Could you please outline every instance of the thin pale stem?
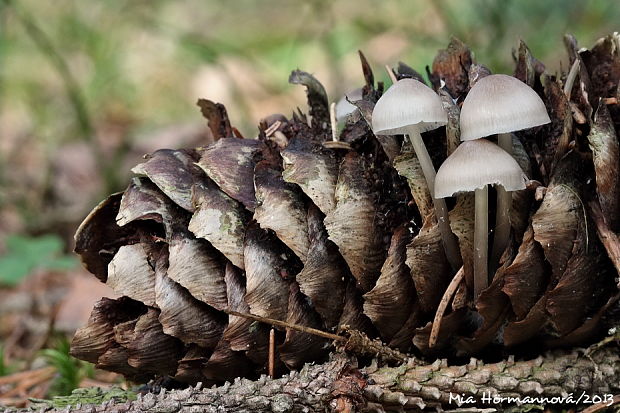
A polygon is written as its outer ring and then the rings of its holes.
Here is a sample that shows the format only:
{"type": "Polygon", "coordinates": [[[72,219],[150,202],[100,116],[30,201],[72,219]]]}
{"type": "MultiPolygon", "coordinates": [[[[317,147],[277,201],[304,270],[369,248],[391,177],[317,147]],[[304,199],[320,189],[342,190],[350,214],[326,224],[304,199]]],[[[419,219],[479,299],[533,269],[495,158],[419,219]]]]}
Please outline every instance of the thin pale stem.
{"type": "Polygon", "coordinates": [[[393,84],[397,83],[397,79],[392,69],[389,65],[385,65],[385,68],[392,83],[393,84]]]}
{"type": "MultiPolygon", "coordinates": [[[[494,239],[491,258],[491,271],[493,274],[498,265],[501,257],[508,244],[511,230],[510,214],[512,203],[512,194],[504,189],[501,185],[497,185],[497,200],[496,219],[494,235],[494,239]]],[[[510,133],[498,134],[498,145],[511,155],[513,151],[512,138],[510,133]]]]}
{"type": "Polygon", "coordinates": [[[566,96],[568,100],[570,100],[572,89],[576,78],[580,68],[580,58],[576,58],[567,76],[563,91],[566,96]]]}
{"type": "Polygon", "coordinates": [[[330,114],[330,118],[332,137],[332,141],[336,142],[337,140],[338,142],[337,124],[336,111],[336,104],[337,103],[333,102],[330,104],[330,108],[329,112],[330,114]]]}
{"type": "Polygon", "coordinates": [[[474,298],[476,301],[479,295],[488,285],[488,186],[486,185],[482,188],[475,190],[475,219],[474,242],[474,298]]]}
{"type": "Polygon", "coordinates": [[[419,131],[415,126],[410,126],[407,131],[415,152],[419,161],[429,189],[432,198],[447,259],[451,266],[455,271],[461,266],[462,262],[456,237],[452,232],[450,227],[447,207],[444,198],[435,199],[434,194],[434,185],[436,173],[430,157],[426,149],[419,131]]]}

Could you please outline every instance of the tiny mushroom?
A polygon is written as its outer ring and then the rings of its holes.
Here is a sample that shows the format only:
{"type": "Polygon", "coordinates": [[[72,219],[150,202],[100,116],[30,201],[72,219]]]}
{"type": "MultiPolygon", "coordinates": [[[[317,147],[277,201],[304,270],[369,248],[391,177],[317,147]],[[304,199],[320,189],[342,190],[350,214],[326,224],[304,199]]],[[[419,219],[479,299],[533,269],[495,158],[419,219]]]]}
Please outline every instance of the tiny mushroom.
{"type": "MultiPolygon", "coordinates": [[[[443,108],[440,97],[429,87],[415,79],[406,78],[398,81],[391,86],[376,103],[372,116],[372,126],[374,133],[383,135],[404,134],[408,135],[419,161],[431,195],[434,193],[435,170],[430,157],[422,139],[421,133],[441,127],[447,123],[447,114],[443,108]]],[[[461,259],[457,241],[450,228],[446,204],[443,199],[434,199],[434,206],[447,258],[454,271],[461,266],[461,259]]]]}
{"type": "Polygon", "coordinates": [[[442,165],[437,173],[435,184],[435,198],[442,198],[449,197],[460,192],[470,192],[475,191],[475,220],[474,243],[474,297],[477,298],[481,291],[488,286],[488,192],[487,185],[494,184],[500,185],[507,191],[512,191],[524,189],[527,178],[520,167],[512,156],[495,144],[484,139],[463,142],[442,165]]]}
{"type": "MultiPolygon", "coordinates": [[[[498,134],[498,145],[508,153],[512,155],[512,141],[511,132],[551,123],[543,102],[536,92],[526,84],[514,77],[502,74],[497,74],[484,77],[478,80],[469,92],[463,103],[460,115],[461,141],[467,141],[477,139],[487,136],[498,134]]],[[[494,242],[492,256],[492,269],[496,266],[508,243],[511,227],[509,216],[512,202],[511,194],[498,187],[497,196],[497,209],[494,242]]]]}

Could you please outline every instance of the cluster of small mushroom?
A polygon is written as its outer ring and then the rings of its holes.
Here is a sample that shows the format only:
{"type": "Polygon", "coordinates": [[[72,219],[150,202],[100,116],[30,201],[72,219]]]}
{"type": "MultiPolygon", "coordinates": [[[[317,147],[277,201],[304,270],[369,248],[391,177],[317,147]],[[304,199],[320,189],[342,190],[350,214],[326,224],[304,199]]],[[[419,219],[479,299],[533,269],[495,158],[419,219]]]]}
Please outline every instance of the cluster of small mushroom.
{"type": "Polygon", "coordinates": [[[489,284],[488,233],[488,185],[497,185],[497,209],[493,251],[492,256],[498,260],[508,244],[511,227],[509,217],[511,202],[511,191],[524,190],[528,179],[512,155],[512,132],[545,124],[550,122],[545,106],[540,97],[528,86],[512,76],[498,74],[484,77],[477,81],[463,101],[460,116],[461,143],[436,172],[422,139],[421,133],[446,125],[448,120],[440,98],[432,89],[415,79],[406,78],[395,82],[377,102],[373,112],[372,125],[375,134],[407,134],[418,158],[430,192],[433,196],[434,206],[447,258],[454,269],[460,268],[461,260],[456,238],[451,231],[445,199],[458,193],[475,191],[474,272],[474,298],[489,284]],[[484,138],[498,134],[498,145],[484,138]]]}

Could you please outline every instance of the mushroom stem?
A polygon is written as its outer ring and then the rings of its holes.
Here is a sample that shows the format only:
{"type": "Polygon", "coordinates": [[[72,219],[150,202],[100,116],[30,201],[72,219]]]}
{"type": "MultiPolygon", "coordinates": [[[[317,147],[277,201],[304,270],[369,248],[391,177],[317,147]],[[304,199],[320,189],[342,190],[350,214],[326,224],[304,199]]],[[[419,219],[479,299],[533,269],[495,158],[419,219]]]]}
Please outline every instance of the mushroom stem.
{"type": "Polygon", "coordinates": [[[448,212],[444,198],[435,199],[434,194],[434,185],[436,173],[430,157],[427,151],[418,128],[414,126],[407,127],[407,132],[419,161],[429,189],[433,201],[446,256],[453,270],[457,270],[462,264],[460,253],[455,235],[452,233],[449,222],[448,212]]]}
{"type": "Polygon", "coordinates": [[[475,218],[474,241],[474,300],[477,300],[479,295],[488,285],[488,194],[488,186],[484,184],[484,187],[475,190],[475,218]]]}
{"type": "Polygon", "coordinates": [[[336,103],[332,102],[329,109],[330,116],[330,120],[332,136],[332,141],[336,142],[337,140],[338,142],[337,126],[336,109],[336,103]]]}
{"type": "MultiPolygon", "coordinates": [[[[498,266],[501,257],[508,244],[511,230],[510,214],[512,203],[512,194],[504,189],[502,185],[497,185],[497,200],[496,219],[494,237],[491,259],[491,273],[493,274],[498,266]]],[[[498,145],[505,151],[512,156],[513,149],[512,140],[512,135],[509,133],[498,134],[498,145]]]]}

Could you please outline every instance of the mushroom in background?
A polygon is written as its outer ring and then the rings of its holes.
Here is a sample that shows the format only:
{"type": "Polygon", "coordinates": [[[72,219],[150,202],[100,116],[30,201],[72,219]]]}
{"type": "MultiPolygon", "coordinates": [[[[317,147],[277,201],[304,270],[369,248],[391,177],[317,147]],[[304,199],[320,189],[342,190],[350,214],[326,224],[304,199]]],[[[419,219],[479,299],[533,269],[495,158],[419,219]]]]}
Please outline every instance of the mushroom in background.
{"type": "MultiPolygon", "coordinates": [[[[377,102],[374,108],[372,118],[372,127],[375,134],[404,134],[408,135],[419,161],[431,195],[434,193],[435,177],[436,173],[430,157],[422,139],[421,133],[441,127],[447,123],[447,115],[442,105],[441,99],[432,89],[415,79],[405,78],[394,83],[377,102]]],[[[447,206],[444,200],[433,198],[434,206],[447,258],[452,268],[456,271],[461,265],[461,259],[456,238],[450,229],[447,206]]]]}

